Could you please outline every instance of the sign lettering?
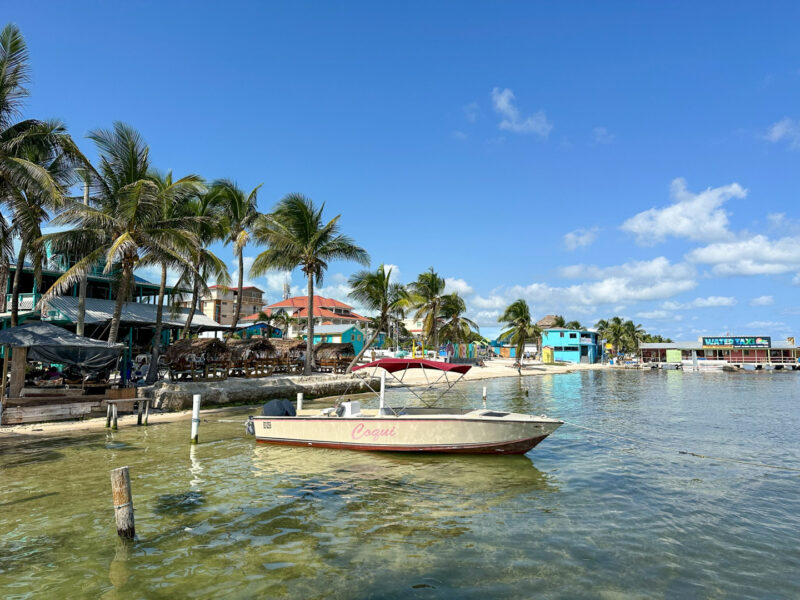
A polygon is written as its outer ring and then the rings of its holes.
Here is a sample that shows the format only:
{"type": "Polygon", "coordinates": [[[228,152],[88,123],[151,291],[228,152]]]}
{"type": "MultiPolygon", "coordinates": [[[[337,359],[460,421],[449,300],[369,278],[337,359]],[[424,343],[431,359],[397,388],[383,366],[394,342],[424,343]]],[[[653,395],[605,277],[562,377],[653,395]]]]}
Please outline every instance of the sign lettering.
{"type": "Polygon", "coordinates": [[[771,348],[771,338],[768,336],[759,337],[755,336],[727,336],[725,337],[702,337],[702,344],[704,347],[717,348],[721,347],[744,348],[771,348]]]}

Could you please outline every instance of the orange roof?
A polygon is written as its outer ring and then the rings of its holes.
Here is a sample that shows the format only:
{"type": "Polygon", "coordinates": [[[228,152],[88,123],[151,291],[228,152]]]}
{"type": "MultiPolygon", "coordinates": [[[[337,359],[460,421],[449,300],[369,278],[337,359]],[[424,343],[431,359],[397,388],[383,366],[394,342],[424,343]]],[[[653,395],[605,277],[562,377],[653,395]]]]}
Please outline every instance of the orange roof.
{"type": "MultiPolygon", "coordinates": [[[[268,306],[266,307],[271,309],[292,307],[297,308],[306,307],[308,302],[307,300],[308,296],[300,296],[286,299],[268,306]]],[[[351,306],[340,301],[316,295],[314,295],[313,300],[315,307],[319,306],[327,308],[340,308],[351,309],[351,306]]]]}
{"type": "MultiPolygon", "coordinates": [[[[368,321],[368,319],[354,313],[343,314],[335,313],[322,307],[314,306],[314,317],[340,319],[362,321],[368,321]]],[[[298,318],[302,318],[307,316],[307,307],[302,307],[293,315],[298,318]]]]}

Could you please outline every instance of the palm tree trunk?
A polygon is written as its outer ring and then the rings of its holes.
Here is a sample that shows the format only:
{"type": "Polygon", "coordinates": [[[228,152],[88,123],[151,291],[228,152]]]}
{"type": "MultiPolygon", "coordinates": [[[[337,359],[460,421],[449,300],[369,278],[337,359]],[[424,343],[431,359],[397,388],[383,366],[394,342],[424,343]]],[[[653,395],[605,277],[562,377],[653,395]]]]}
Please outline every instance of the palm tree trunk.
{"type": "Polygon", "coordinates": [[[112,317],[110,331],[108,339],[109,343],[116,343],[121,319],[121,315],[123,304],[127,297],[129,292],[130,283],[132,268],[127,262],[123,262],[122,269],[121,279],[116,299],[114,312],[112,317]]]}
{"type": "Polygon", "coordinates": [[[313,274],[309,273],[308,277],[307,322],[307,332],[306,353],[304,369],[304,375],[311,375],[313,360],[313,278],[313,274]]]}
{"type": "Polygon", "coordinates": [[[84,274],[81,279],[79,286],[78,309],[76,329],[76,334],[82,336],[84,335],[85,325],[85,308],[87,292],[88,274],[84,274]]]}
{"type": "Polygon", "coordinates": [[[188,339],[189,335],[190,327],[192,322],[199,293],[199,279],[195,279],[193,286],[193,291],[189,311],[185,325],[181,335],[181,339],[188,339]]]}
{"type": "Polygon", "coordinates": [[[241,313],[243,280],[243,252],[240,250],[238,257],[238,294],[234,312],[232,325],[230,331],[235,332],[241,313]]]}
{"type": "Polygon", "coordinates": [[[161,280],[159,290],[155,329],[150,364],[146,380],[146,383],[151,384],[157,380],[158,376],[158,362],[160,353],[161,337],[163,326],[163,302],[165,293],[167,274],[167,266],[164,262],[162,266],[161,280]]]}
{"type": "Polygon", "coordinates": [[[363,356],[368,348],[372,345],[377,338],[384,325],[385,316],[382,315],[381,320],[372,335],[370,339],[365,343],[360,351],[347,368],[346,373],[349,374],[351,373],[354,366],[356,366],[363,356]]]}
{"type": "Polygon", "coordinates": [[[11,326],[13,327],[18,325],[19,300],[19,287],[27,250],[27,240],[22,238],[20,248],[17,259],[17,263],[11,291],[12,296],[11,301],[11,326]]]}
{"type": "Polygon", "coordinates": [[[8,288],[9,266],[8,260],[5,257],[0,260],[0,286],[3,286],[0,290],[0,312],[6,312],[6,293],[8,288]]]}

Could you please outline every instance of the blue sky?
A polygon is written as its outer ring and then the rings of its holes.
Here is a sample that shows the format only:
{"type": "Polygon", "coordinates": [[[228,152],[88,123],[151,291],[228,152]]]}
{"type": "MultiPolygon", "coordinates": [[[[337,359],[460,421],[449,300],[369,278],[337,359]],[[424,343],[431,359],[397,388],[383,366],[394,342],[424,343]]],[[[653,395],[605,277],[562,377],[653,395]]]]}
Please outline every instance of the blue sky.
{"type": "MultiPolygon", "coordinates": [[[[552,312],[587,323],[617,314],[641,323],[649,331],[683,339],[726,332],[781,337],[800,333],[800,222],[797,199],[800,182],[800,49],[795,38],[800,6],[795,3],[529,3],[237,3],[2,2],[4,20],[18,23],[28,41],[34,71],[26,116],[63,118],[86,153],[95,155],[85,132],[122,119],[138,128],[149,143],[154,164],[177,174],[198,173],[208,178],[232,177],[248,190],[263,181],[258,203],[265,212],[285,193],[301,192],[326,205],[329,216],[342,213],[342,227],[370,252],[374,263],[392,263],[405,282],[431,265],[466,297],[471,313],[487,336],[497,333],[496,317],[511,300],[526,297],[536,317],[552,312]]],[[[344,263],[331,265],[322,293],[346,300],[346,278],[357,267],[344,263]]],[[[284,275],[254,280],[275,301],[284,275]]],[[[232,262],[231,248],[218,248],[232,262]]]]}

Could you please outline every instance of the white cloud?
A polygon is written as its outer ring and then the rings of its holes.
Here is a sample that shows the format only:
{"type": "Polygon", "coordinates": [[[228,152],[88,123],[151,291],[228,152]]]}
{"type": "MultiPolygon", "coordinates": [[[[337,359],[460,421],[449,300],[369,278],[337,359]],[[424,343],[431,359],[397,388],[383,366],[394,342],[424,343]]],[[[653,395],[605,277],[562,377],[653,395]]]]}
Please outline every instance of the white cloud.
{"type": "Polygon", "coordinates": [[[651,245],[663,241],[669,236],[682,237],[697,241],[708,241],[723,240],[731,237],[731,233],[728,229],[728,215],[721,207],[730,198],[745,198],[748,191],[736,183],[714,188],[709,188],[697,194],[690,192],[684,179],[678,178],[671,183],[671,193],[674,203],[664,208],[653,208],[639,213],[624,222],[621,229],[636,235],[637,243],[641,245],[651,245]]]}
{"type": "MultiPolygon", "coordinates": [[[[243,274],[244,272],[243,281],[243,286],[252,286],[259,287],[256,283],[248,278],[249,271],[253,264],[255,259],[253,256],[243,256],[243,274]]],[[[234,269],[230,276],[231,278],[231,286],[233,287],[238,286],[238,278],[239,274],[238,263],[238,258],[235,256],[230,262],[234,269]]]]}
{"type": "Polygon", "coordinates": [[[455,130],[451,132],[451,138],[458,141],[464,141],[467,139],[467,135],[463,132],[459,130],[455,130]]]}
{"type": "Polygon", "coordinates": [[[495,87],[490,94],[495,111],[503,117],[498,125],[499,129],[523,134],[532,133],[546,139],[554,126],[548,121],[543,109],[527,117],[522,116],[514,104],[515,96],[509,88],[502,89],[495,87]]]}
{"type": "Polygon", "coordinates": [[[390,269],[389,281],[392,283],[401,283],[401,273],[400,269],[397,265],[389,263],[384,263],[384,268],[388,273],[390,269]]]}
{"type": "Polygon", "coordinates": [[[474,290],[464,279],[458,278],[445,278],[445,293],[457,293],[461,296],[467,296],[472,294],[474,290]]]}
{"type": "Polygon", "coordinates": [[[738,300],[734,297],[724,296],[710,296],[708,297],[699,297],[687,303],[682,303],[671,301],[663,302],[660,308],[668,310],[683,310],[699,308],[727,307],[736,305],[738,300]]]}
{"type": "Polygon", "coordinates": [[[788,329],[786,323],[774,321],[757,321],[759,320],[750,322],[746,325],[747,327],[763,329],[767,329],[778,330],[784,331],[788,329]]]}
{"type": "Polygon", "coordinates": [[[683,320],[683,315],[677,315],[667,310],[656,309],[656,310],[640,312],[635,315],[637,318],[653,320],[668,321],[679,321],[683,320]]]}
{"type": "Polygon", "coordinates": [[[565,247],[569,250],[574,250],[581,247],[585,247],[591,245],[596,240],[598,231],[599,231],[598,227],[594,227],[587,229],[581,228],[565,234],[563,239],[565,247]]]}
{"type": "MultiPolygon", "coordinates": [[[[136,275],[156,285],[160,285],[161,277],[161,267],[157,265],[151,265],[144,267],[138,268],[134,271],[136,275]]],[[[177,282],[180,274],[174,269],[168,268],[167,273],[167,286],[174,286],[177,282]]]]}
{"type": "Polygon", "coordinates": [[[609,132],[607,128],[603,127],[596,127],[593,129],[594,143],[599,145],[602,144],[609,144],[614,140],[615,136],[613,133],[609,132]]]}
{"type": "Polygon", "coordinates": [[[560,272],[563,277],[577,279],[581,278],[590,279],[601,279],[615,277],[631,280],[648,280],[693,279],[696,274],[694,266],[684,263],[672,263],[665,257],[661,256],[650,260],[640,261],[633,261],[608,267],[600,267],[593,265],[572,265],[561,268],[560,272]]]}
{"type": "Polygon", "coordinates": [[[479,108],[477,102],[473,102],[468,104],[463,107],[463,111],[465,119],[470,123],[476,123],[479,113],[479,108]]]}
{"type": "Polygon", "coordinates": [[[794,272],[800,270],[800,237],[788,237],[772,240],[763,235],[757,235],[736,241],[714,243],[691,251],[685,256],[690,262],[713,265],[712,272],[717,275],[773,275],[794,272]]]}
{"type": "Polygon", "coordinates": [[[771,142],[776,143],[784,141],[788,143],[789,148],[794,149],[800,148],[800,121],[786,117],[770,126],[764,138],[771,142]]]}
{"type": "Polygon", "coordinates": [[[765,295],[756,297],[751,300],[750,303],[753,306],[769,306],[774,304],[774,300],[773,296],[769,295],[765,295]]]}

